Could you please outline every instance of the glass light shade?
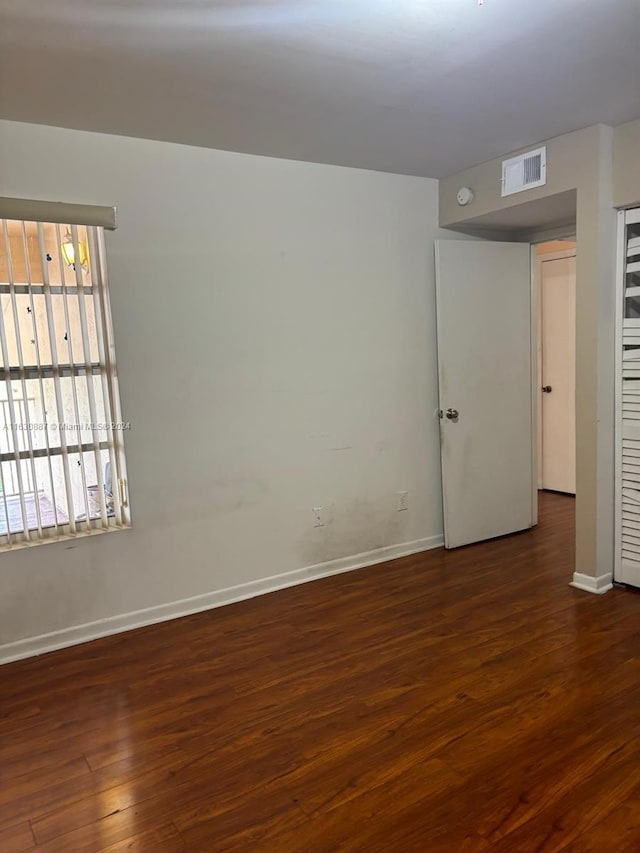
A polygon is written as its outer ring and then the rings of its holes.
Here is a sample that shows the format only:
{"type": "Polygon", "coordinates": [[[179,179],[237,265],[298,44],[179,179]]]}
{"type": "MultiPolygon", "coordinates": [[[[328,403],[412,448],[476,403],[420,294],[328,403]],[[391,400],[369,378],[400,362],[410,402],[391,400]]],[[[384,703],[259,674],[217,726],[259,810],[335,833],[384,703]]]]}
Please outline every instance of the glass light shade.
{"type": "MultiPolygon", "coordinates": [[[[76,263],[75,250],[71,233],[68,230],[61,244],[61,250],[65,261],[67,265],[72,266],[76,263]]],[[[84,271],[88,271],[88,250],[86,245],[83,241],[79,240],[77,242],[79,254],[80,265],[84,271]]]]}

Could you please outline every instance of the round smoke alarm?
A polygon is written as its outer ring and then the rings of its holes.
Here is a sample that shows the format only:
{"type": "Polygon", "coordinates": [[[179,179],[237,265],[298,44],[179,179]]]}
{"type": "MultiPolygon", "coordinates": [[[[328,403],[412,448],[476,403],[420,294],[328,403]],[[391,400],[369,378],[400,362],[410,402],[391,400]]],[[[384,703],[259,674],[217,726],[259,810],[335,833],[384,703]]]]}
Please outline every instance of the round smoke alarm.
{"type": "Polygon", "coordinates": [[[474,197],[473,192],[469,187],[463,187],[458,190],[457,196],[457,201],[460,206],[466,206],[472,201],[474,197]]]}

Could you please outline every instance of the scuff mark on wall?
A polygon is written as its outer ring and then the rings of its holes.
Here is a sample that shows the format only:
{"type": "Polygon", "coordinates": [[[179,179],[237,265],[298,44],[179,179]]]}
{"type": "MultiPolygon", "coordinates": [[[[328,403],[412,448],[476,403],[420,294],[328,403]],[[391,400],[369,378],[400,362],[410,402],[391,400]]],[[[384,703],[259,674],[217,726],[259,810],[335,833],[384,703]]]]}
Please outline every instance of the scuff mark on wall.
{"type": "Polygon", "coordinates": [[[393,496],[368,500],[355,499],[346,505],[333,504],[325,507],[326,521],[323,527],[311,529],[299,544],[299,551],[302,565],[312,565],[375,550],[405,541],[410,512],[396,512],[393,496]]]}

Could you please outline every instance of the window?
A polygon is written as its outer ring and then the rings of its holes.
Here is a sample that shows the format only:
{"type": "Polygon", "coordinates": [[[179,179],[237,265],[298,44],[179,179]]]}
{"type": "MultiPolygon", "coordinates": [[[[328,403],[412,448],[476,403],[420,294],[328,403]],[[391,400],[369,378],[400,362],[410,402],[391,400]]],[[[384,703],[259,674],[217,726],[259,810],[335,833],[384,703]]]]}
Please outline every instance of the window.
{"type": "Polygon", "coordinates": [[[105,265],[102,227],[0,219],[0,549],[129,526],[129,517],[123,434],[127,428],[120,410],[105,265]]]}

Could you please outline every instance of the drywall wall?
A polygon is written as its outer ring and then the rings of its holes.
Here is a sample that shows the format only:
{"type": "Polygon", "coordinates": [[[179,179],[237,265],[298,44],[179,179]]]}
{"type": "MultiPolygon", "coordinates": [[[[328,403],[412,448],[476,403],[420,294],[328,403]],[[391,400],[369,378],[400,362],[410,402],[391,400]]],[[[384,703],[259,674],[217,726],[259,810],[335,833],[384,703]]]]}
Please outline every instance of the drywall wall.
{"type": "Polygon", "coordinates": [[[613,206],[619,208],[640,205],[640,119],[619,126],[614,129],[613,144],[613,206]]]}
{"type": "Polygon", "coordinates": [[[0,658],[7,658],[263,591],[369,561],[439,544],[442,530],[436,389],[433,239],[437,232],[437,183],[431,180],[295,162],[25,124],[0,122],[0,195],[117,205],[119,227],[106,240],[123,414],[133,427],[126,435],[133,529],[0,554],[0,644],[0,658]],[[408,490],[410,510],[397,512],[395,492],[408,490]],[[314,506],[324,506],[325,527],[314,528],[314,506]]]}
{"type": "Polygon", "coordinates": [[[613,566],[613,454],[614,298],[615,216],[612,206],[612,167],[613,131],[609,127],[598,125],[546,141],[547,151],[547,185],[512,196],[501,198],[501,161],[520,152],[506,153],[503,157],[450,176],[440,182],[440,223],[444,226],[464,227],[465,222],[473,220],[475,226],[479,217],[573,190],[577,191],[576,234],[577,249],[576,372],[576,573],[602,579],[599,588],[610,583],[613,566]],[[462,209],[456,204],[456,194],[461,185],[473,188],[474,200],[462,209]]]}

